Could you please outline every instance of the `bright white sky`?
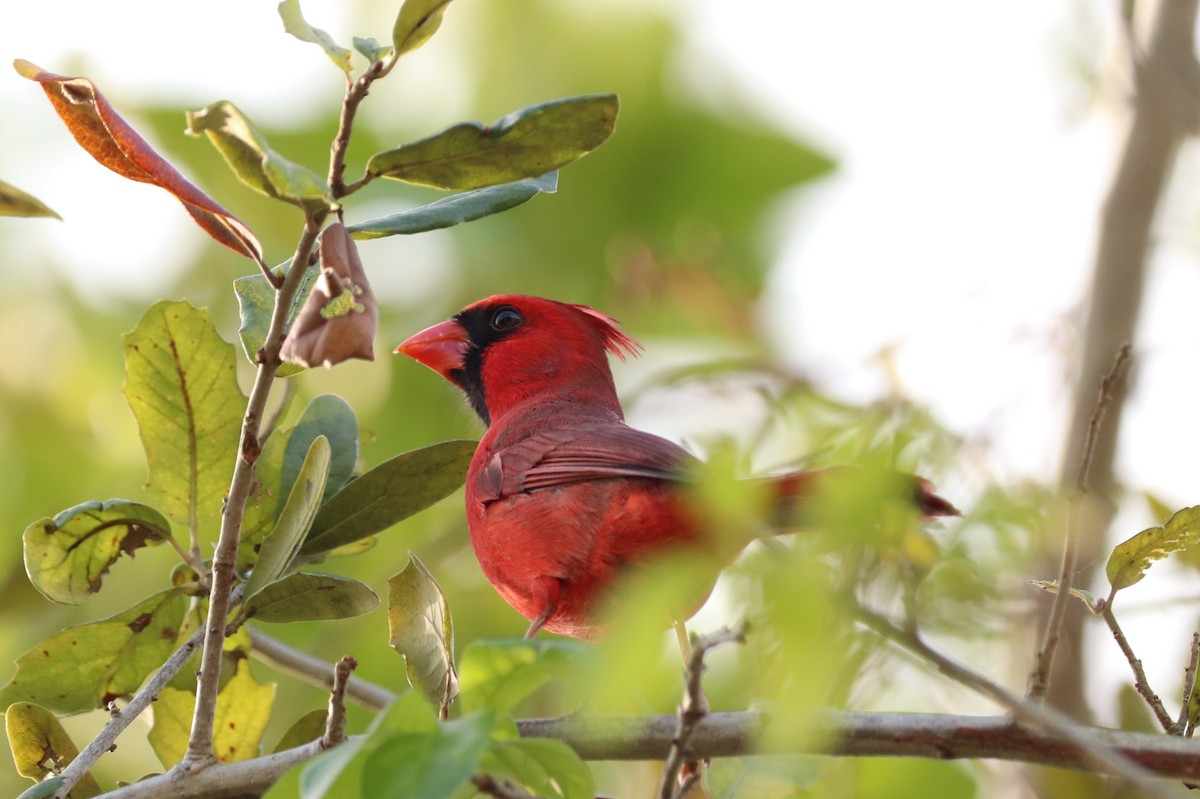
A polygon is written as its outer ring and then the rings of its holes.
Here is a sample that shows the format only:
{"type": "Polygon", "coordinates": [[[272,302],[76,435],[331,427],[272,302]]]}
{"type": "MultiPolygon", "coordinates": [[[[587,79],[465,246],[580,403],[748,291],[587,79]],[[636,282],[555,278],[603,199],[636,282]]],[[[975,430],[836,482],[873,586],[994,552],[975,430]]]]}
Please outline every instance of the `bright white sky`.
{"type": "MultiPolygon", "coordinates": [[[[1102,0],[1026,0],[985,4],[948,0],[809,2],[801,0],[691,0],[667,5],[686,10],[689,46],[679,61],[685,83],[699,96],[741,96],[741,102],[837,155],[839,174],[782,209],[773,227],[781,255],[766,308],[780,350],[847,398],[868,399],[883,391],[883,372],[871,360],[890,347],[902,387],[959,433],[989,442],[987,469],[1002,480],[1055,475],[1069,393],[1067,373],[1089,275],[1096,216],[1121,136],[1112,98],[1093,99],[1078,69],[1107,70],[1102,53],[1111,51],[1115,3],[1102,0]]],[[[239,102],[254,106],[256,118],[286,120],[297,111],[277,101],[297,94],[312,74],[330,68],[304,46],[280,47],[273,40],[281,34],[274,0],[218,0],[170,7],[151,0],[69,1],[12,4],[0,26],[0,177],[42,197],[71,222],[55,229],[50,254],[88,291],[99,291],[134,264],[159,262],[192,223],[170,203],[99,169],[57,135],[47,136],[45,100],[33,86],[6,69],[19,56],[50,70],[93,77],[113,101],[159,93],[205,105],[236,86],[239,102]],[[88,214],[92,204],[114,208],[137,229],[112,248],[113,214],[88,214]]],[[[1188,234],[1197,212],[1191,196],[1178,191],[1164,213],[1137,354],[1137,387],[1125,423],[1120,471],[1132,489],[1152,489],[1177,507],[1200,502],[1196,464],[1200,427],[1194,422],[1200,328],[1191,323],[1200,280],[1188,234]]],[[[349,41],[344,5],[332,0],[304,0],[307,19],[349,41]]],[[[17,254],[41,252],[47,237],[42,222],[4,228],[17,254]]],[[[1152,522],[1136,509],[1121,516],[1126,536],[1152,522]]],[[[1173,689],[1182,663],[1173,655],[1156,682],[1173,689]]],[[[43,280],[8,263],[8,280],[43,280]]],[[[1183,171],[1196,172],[1194,155],[1184,154],[1183,171]]],[[[1149,600],[1154,590],[1138,588],[1138,598],[1149,600]]]]}

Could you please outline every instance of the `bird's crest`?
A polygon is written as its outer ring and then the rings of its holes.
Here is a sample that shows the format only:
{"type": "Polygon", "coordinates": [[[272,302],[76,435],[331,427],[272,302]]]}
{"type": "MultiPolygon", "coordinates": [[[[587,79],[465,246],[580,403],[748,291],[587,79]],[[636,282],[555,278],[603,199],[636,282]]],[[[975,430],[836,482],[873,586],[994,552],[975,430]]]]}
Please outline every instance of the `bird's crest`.
{"type": "Polygon", "coordinates": [[[584,305],[570,304],[573,308],[583,313],[598,331],[607,350],[622,361],[626,360],[627,356],[636,357],[640,355],[642,348],[637,341],[622,331],[617,321],[606,314],[584,305]]]}

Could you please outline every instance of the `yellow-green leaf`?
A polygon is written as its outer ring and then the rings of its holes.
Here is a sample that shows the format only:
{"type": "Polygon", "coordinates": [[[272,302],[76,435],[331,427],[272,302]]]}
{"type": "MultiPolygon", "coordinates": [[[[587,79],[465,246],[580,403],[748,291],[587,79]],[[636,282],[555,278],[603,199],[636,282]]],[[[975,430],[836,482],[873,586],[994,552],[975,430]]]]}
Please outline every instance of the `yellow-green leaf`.
{"type": "Polygon", "coordinates": [[[437,30],[440,26],[445,9],[451,0],[405,0],[393,26],[393,45],[396,56],[400,56],[417,48],[426,42],[437,30]]]}
{"type": "Polygon", "coordinates": [[[449,606],[437,582],[414,554],[409,552],[410,562],[403,570],[388,580],[389,596],[388,616],[391,646],[405,658],[408,679],[411,685],[422,692],[433,705],[443,707],[449,704],[458,694],[458,679],[454,662],[453,624],[449,606]]]}
{"type": "Polygon", "coordinates": [[[329,34],[323,30],[314,28],[304,19],[298,0],[283,0],[277,7],[286,32],[303,41],[319,45],[333,63],[345,72],[350,72],[352,52],[337,44],[329,34]]]}
{"type": "Polygon", "coordinates": [[[49,217],[61,220],[61,216],[36,198],[4,181],[0,181],[0,216],[21,217],[49,217]]]}
{"type": "Polygon", "coordinates": [[[160,509],[170,518],[189,524],[219,514],[230,483],[246,399],[236,380],[234,347],[219,337],[207,311],[183,302],[159,301],[148,310],[133,331],[123,337],[126,370],[124,393],[136,419],[149,467],[148,489],[158,498],[160,509]]]}
{"type": "Polygon", "coordinates": [[[78,604],[100,589],[103,577],[122,554],[133,555],[140,547],[160,545],[171,536],[170,524],[159,512],[145,505],[121,499],[112,499],[103,503],[90,501],[62,511],[52,518],[42,519],[26,527],[23,537],[25,567],[31,582],[47,599],[66,604],[78,604]]]}
{"type": "Polygon", "coordinates": [[[1153,561],[1161,559],[1174,552],[1185,550],[1200,541],[1200,506],[1193,506],[1176,511],[1162,526],[1149,528],[1140,532],[1115,547],[1107,563],[1106,573],[1114,592],[1128,587],[1140,581],[1153,561]]]}
{"type": "Polygon", "coordinates": [[[17,701],[32,701],[61,713],[74,713],[106,706],[107,701],[135,692],[149,673],[162,664],[173,650],[187,604],[183,594],[173,589],[152,596],[135,606],[106,619],[68,628],[38,644],[16,661],[17,674],[0,692],[0,706],[17,701]]]}
{"type": "MultiPolygon", "coordinates": [[[[45,708],[30,702],[20,702],[9,706],[5,713],[6,734],[18,773],[37,782],[60,772],[78,756],[78,749],[55,716],[45,708]]],[[[87,799],[101,794],[101,789],[89,771],[69,793],[69,799],[87,799]]]]}
{"type": "Polygon", "coordinates": [[[272,752],[278,752],[297,747],[313,741],[323,736],[326,727],[327,715],[327,709],[316,709],[305,714],[298,719],[287,729],[274,748],[272,752]]]}
{"type": "Polygon", "coordinates": [[[515,111],[488,127],[477,122],[460,123],[424,139],[372,156],[366,168],[370,175],[444,189],[467,190],[538,177],[561,167],[599,147],[613,132],[618,109],[617,95],[603,94],[559,99],[515,111]]]}

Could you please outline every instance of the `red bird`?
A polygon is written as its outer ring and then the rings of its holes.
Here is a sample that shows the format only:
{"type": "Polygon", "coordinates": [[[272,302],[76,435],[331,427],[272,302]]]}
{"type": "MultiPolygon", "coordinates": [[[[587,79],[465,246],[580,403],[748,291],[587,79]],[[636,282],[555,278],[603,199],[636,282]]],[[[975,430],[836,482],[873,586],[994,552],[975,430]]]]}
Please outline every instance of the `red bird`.
{"type": "MultiPolygon", "coordinates": [[[[629,567],[670,551],[710,547],[714,543],[690,510],[683,488],[697,460],[678,444],[626,425],[606,355],[637,355],[640,346],[608,316],[588,307],[521,295],[501,295],[477,301],[448,320],[415,334],[395,349],[434,370],[460,388],[488,428],[473,457],[466,477],[466,512],[472,544],[485,576],[513,608],[531,621],[526,638],[543,629],[578,638],[593,638],[604,632],[599,614],[607,593],[629,567]]],[[[819,472],[799,472],[771,479],[779,494],[792,502],[812,491],[819,472]]],[[[916,504],[925,516],[955,515],[954,506],[929,491],[925,481],[916,480],[916,504]]]]}

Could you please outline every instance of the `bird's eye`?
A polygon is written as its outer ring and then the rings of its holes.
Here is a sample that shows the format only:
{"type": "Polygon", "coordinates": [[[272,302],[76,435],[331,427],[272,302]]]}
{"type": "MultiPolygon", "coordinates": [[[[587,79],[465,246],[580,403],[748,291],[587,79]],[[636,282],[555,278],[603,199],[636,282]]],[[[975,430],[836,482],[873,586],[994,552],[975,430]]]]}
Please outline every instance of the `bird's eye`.
{"type": "Polygon", "coordinates": [[[516,309],[510,306],[503,306],[495,311],[491,317],[489,323],[492,329],[498,332],[506,332],[518,328],[523,322],[523,318],[520,312],[516,309]]]}

